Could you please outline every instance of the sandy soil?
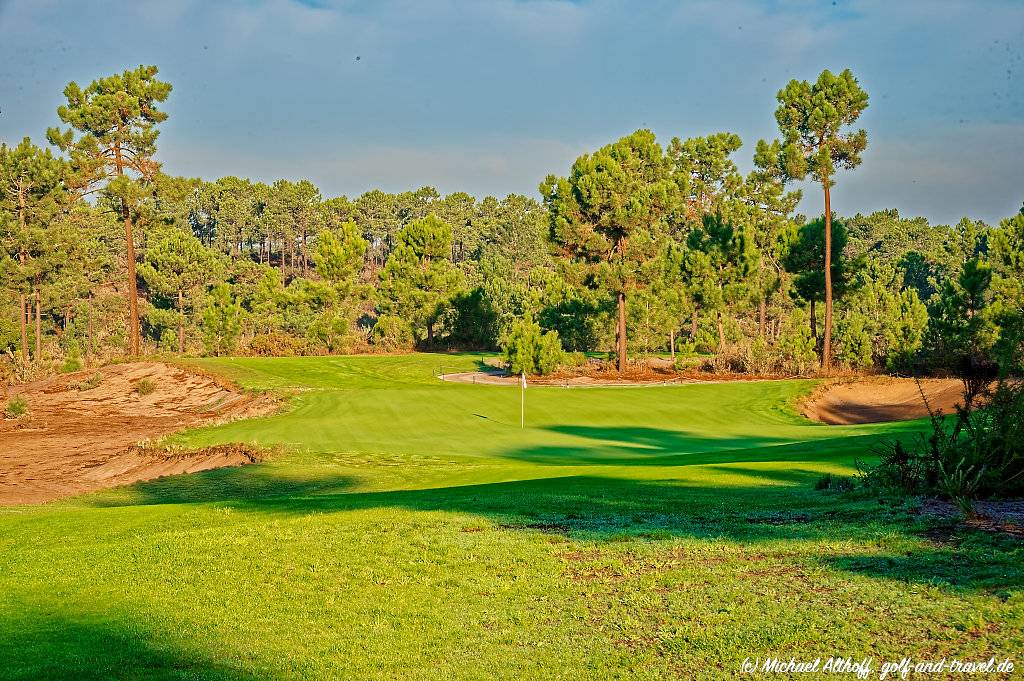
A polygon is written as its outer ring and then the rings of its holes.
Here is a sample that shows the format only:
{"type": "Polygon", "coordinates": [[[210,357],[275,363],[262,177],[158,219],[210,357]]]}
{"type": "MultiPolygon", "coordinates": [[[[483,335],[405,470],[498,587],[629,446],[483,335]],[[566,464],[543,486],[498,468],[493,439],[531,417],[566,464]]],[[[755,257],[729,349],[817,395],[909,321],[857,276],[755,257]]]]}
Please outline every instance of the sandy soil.
{"type": "Polygon", "coordinates": [[[801,404],[802,413],[809,418],[829,424],[840,425],[906,420],[927,417],[929,412],[925,400],[932,410],[953,413],[955,404],[962,401],[962,383],[955,379],[920,379],[920,387],[914,380],[888,377],[871,377],[823,384],[801,404]]]}
{"type": "Polygon", "coordinates": [[[221,380],[157,362],[141,362],[105,367],[98,371],[103,378],[95,388],[82,385],[98,372],[90,369],[0,391],[4,405],[11,395],[20,394],[28,401],[31,416],[16,420],[0,419],[0,504],[40,503],[69,495],[163,476],[251,462],[255,456],[244,447],[221,447],[199,452],[171,452],[138,444],[190,426],[269,413],[277,408],[272,398],[245,394],[221,380]],[[136,385],[145,378],[155,383],[155,391],[143,397],[137,394],[136,385]]]}

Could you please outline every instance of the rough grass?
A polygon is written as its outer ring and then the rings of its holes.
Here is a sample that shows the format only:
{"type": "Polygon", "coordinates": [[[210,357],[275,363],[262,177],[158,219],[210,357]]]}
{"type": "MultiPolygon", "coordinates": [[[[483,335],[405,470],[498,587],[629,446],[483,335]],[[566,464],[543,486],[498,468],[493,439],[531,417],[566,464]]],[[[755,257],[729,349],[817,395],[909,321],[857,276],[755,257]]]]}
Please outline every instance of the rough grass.
{"type": "Polygon", "coordinates": [[[1014,540],[916,516],[910,505],[813,489],[823,474],[847,475],[877,436],[909,432],[913,425],[823,427],[797,416],[789,405],[812,384],[799,381],[643,388],[527,389],[527,429],[519,429],[519,389],[444,383],[432,377],[437,368],[473,370],[478,355],[212,360],[201,364],[252,389],[299,390],[289,411],[272,417],[185,433],[172,442],[200,446],[236,441],[288,446],[290,452],[262,464],[164,479],[43,507],[0,509],[0,678],[74,677],[79,678],[721,678],[736,675],[744,657],[847,655],[880,659],[1012,656],[1024,649],[1023,550],[1014,540]]]}

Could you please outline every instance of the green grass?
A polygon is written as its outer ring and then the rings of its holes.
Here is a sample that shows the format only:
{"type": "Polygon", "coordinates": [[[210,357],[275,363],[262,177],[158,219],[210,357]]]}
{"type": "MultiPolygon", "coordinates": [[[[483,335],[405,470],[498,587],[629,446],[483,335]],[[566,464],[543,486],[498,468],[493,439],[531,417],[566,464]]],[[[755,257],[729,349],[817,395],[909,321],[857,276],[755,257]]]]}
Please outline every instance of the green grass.
{"type": "Polygon", "coordinates": [[[908,504],[813,489],[821,474],[847,475],[879,436],[907,434],[920,424],[828,427],[801,419],[790,406],[812,383],[800,381],[636,388],[528,388],[526,429],[520,429],[518,388],[441,383],[434,371],[472,370],[482,355],[205,360],[198,363],[253,389],[296,391],[288,411],[272,417],[179,434],[172,441],[193,446],[235,441],[287,446],[289,452],[263,464],[158,480],[36,508],[0,508],[0,678],[256,679],[271,678],[721,678],[735,675],[744,657],[847,655],[880,659],[1011,656],[1024,649],[1023,550],[1011,540],[915,517],[908,504]]]}

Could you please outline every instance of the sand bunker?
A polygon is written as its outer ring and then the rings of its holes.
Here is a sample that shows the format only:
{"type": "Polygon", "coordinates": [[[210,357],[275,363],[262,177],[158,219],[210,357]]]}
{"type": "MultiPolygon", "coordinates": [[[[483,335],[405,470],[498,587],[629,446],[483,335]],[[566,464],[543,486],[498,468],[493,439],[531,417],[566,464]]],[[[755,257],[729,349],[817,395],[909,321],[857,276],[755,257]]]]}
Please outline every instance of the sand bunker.
{"type": "Polygon", "coordinates": [[[262,415],[276,410],[276,404],[271,398],[246,394],[216,378],[157,362],[138,362],[69,374],[7,389],[0,397],[4,402],[15,393],[27,398],[31,416],[25,420],[0,420],[0,504],[39,503],[74,494],[168,475],[252,462],[254,455],[242,446],[219,447],[196,452],[171,452],[136,445],[140,442],[203,423],[262,415]],[[139,382],[151,382],[152,393],[139,395],[139,382]]]}
{"type": "Polygon", "coordinates": [[[835,425],[860,424],[915,419],[927,417],[929,412],[925,400],[932,410],[953,413],[955,404],[962,402],[963,383],[954,379],[921,379],[918,384],[915,380],[886,377],[872,377],[849,381],[824,383],[801,404],[802,413],[811,419],[835,425]]]}

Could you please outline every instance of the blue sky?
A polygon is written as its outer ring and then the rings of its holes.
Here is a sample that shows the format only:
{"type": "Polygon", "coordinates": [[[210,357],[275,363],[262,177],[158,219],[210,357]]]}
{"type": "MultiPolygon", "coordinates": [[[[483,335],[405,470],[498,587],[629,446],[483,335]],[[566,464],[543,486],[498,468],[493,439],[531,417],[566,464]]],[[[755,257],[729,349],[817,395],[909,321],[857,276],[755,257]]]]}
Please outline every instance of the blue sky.
{"type": "MultiPolygon", "coordinates": [[[[443,192],[463,190],[479,195],[518,192],[533,195],[546,173],[564,174],[575,157],[641,127],[650,127],[662,141],[726,130],[742,135],[741,166],[747,169],[756,139],[775,136],[775,93],[791,78],[813,79],[824,68],[852,68],[872,99],[861,120],[871,139],[861,167],[840,177],[833,204],[842,214],[888,208],[946,223],[965,215],[993,221],[1016,212],[1024,199],[1024,6],[1019,0],[753,0],[691,2],[586,0],[301,0],[139,0],[135,2],[28,0],[0,0],[0,139],[12,142],[27,134],[41,141],[69,80],[82,82],[142,63],[155,63],[174,86],[157,154],[169,173],[210,178],[231,174],[265,180],[308,177],[328,195],[356,195],[374,187],[396,192],[430,183],[443,192]]],[[[802,211],[820,214],[820,192],[807,186],[802,211]]]]}

